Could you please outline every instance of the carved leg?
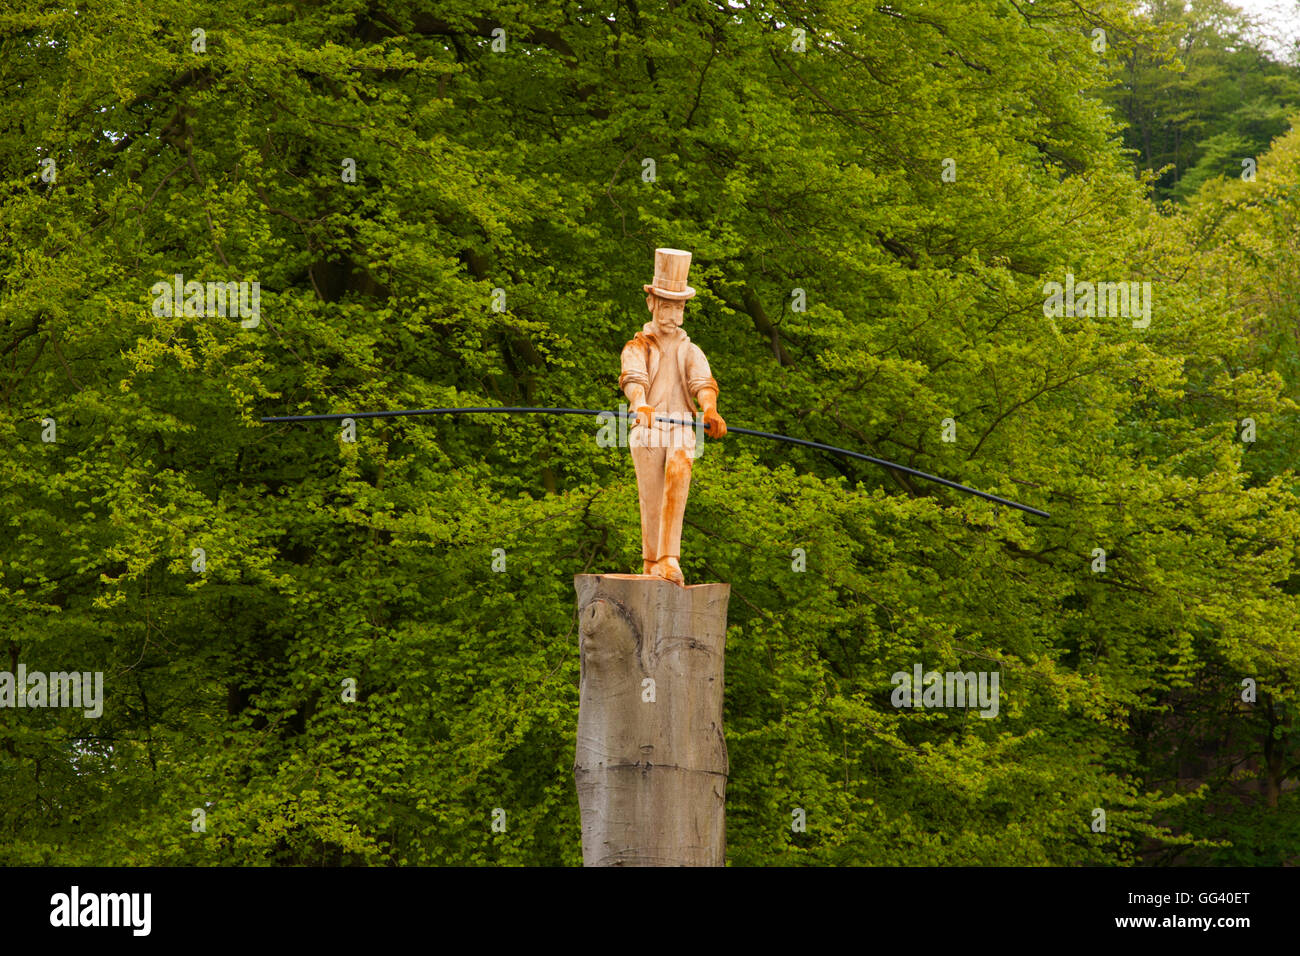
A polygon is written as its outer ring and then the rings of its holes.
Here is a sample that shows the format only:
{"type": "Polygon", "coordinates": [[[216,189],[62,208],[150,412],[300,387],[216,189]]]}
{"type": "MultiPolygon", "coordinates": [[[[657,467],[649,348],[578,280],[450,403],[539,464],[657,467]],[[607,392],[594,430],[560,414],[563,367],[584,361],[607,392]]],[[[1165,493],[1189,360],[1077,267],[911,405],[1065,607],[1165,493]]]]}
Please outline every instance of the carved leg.
{"type": "Polygon", "coordinates": [[[662,516],[659,526],[659,556],[679,555],[682,526],[692,474],[692,462],[686,451],[680,447],[672,450],[665,469],[662,516]]]}
{"type": "Polygon", "coordinates": [[[637,479],[642,531],[644,573],[650,574],[653,566],[660,556],[659,545],[665,472],[664,462],[666,449],[662,447],[648,447],[629,442],[637,479]]]}
{"type": "Polygon", "coordinates": [[[658,529],[658,549],[659,559],[651,573],[684,586],[684,576],[678,563],[682,525],[689,489],[692,471],[691,459],[684,448],[676,447],[670,452],[665,470],[662,512],[658,529]]]}

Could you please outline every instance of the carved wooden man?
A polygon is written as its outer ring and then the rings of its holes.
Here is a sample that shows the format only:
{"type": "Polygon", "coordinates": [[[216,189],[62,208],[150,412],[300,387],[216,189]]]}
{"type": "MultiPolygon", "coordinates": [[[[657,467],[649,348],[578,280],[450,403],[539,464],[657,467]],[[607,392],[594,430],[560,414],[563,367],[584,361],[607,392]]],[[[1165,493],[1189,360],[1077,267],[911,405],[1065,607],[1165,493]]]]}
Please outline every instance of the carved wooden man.
{"type": "Polygon", "coordinates": [[[655,414],[680,420],[694,420],[697,399],[708,435],[719,439],[726,434],[726,423],[716,411],[718,387],[703,351],[681,330],[686,302],[696,294],[687,283],[691,252],[662,248],[655,250],[655,281],[644,286],[652,319],[624,346],[619,384],[638,417],[629,434],[629,444],[637,476],[642,528],[644,573],[685,585],[679,562],[681,530],[696,450],[694,426],[655,422],[655,414]]]}

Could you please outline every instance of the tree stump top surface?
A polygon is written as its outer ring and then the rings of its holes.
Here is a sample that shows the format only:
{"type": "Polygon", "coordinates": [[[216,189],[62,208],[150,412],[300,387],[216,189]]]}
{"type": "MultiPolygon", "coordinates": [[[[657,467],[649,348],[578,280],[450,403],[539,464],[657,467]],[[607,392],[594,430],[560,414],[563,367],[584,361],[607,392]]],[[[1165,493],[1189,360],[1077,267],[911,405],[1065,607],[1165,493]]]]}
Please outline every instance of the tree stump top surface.
{"type": "Polygon", "coordinates": [[[688,591],[700,588],[722,587],[730,589],[729,583],[717,582],[709,582],[687,585],[678,585],[661,578],[652,575],[621,573],[598,573],[594,574],[575,574],[575,585],[582,579],[609,579],[654,582],[660,582],[664,585],[688,591]]]}

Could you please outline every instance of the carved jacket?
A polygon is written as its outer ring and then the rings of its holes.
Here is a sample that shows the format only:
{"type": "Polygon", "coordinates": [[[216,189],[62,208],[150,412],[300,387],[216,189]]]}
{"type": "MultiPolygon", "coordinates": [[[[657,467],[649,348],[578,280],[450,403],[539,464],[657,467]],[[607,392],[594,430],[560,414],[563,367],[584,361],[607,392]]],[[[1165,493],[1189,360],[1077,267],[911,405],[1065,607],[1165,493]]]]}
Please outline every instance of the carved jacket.
{"type": "MultiPolygon", "coordinates": [[[[653,322],[648,322],[623,348],[621,358],[622,371],[619,381],[620,389],[626,390],[628,384],[641,384],[648,394],[657,375],[662,354],[653,322]]],[[[685,410],[693,413],[698,409],[694,398],[702,389],[709,388],[718,391],[718,384],[712,376],[708,362],[702,350],[689,340],[685,332],[679,328],[677,334],[680,338],[676,350],[678,373],[677,379],[683,386],[679,399],[681,403],[680,409],[664,409],[663,411],[685,410]]]]}

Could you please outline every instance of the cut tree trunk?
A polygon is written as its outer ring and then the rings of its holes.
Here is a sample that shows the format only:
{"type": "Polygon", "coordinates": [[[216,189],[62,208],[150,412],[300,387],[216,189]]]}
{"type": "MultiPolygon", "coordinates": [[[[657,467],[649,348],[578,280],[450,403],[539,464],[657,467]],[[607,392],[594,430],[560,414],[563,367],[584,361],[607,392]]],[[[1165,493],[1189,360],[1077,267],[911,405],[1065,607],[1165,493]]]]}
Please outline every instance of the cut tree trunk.
{"type": "Polygon", "coordinates": [[[729,766],[722,726],[726,621],[729,584],[703,584],[685,587],[645,575],[576,575],[581,661],[580,704],[574,772],[581,814],[583,860],[586,866],[723,866],[725,858],[724,796],[729,766]]]}

